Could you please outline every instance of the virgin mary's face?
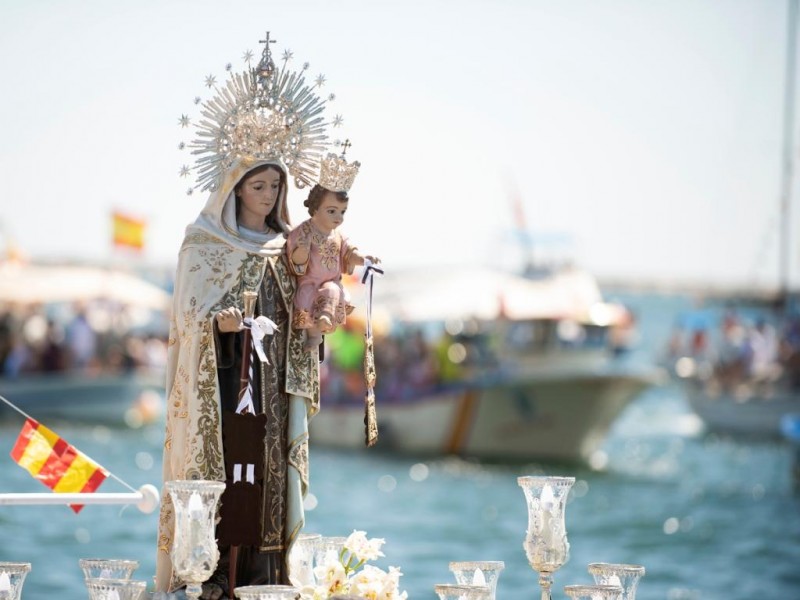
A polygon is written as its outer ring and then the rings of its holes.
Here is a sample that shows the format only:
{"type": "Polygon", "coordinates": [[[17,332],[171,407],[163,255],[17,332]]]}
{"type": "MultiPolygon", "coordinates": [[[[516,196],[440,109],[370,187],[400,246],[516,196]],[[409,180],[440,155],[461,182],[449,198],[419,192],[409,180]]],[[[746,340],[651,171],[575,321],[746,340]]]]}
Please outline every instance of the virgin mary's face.
{"type": "Polygon", "coordinates": [[[277,202],[280,185],[280,173],[274,169],[268,169],[244,179],[238,193],[241,202],[240,204],[239,221],[245,224],[263,223],[277,202]]]}

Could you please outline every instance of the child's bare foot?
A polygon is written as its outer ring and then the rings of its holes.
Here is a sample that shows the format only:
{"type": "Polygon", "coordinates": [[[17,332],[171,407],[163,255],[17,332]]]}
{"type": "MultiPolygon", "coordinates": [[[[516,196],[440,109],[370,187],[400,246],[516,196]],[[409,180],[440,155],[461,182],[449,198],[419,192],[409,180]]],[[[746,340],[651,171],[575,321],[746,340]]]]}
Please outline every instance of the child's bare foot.
{"type": "Polygon", "coordinates": [[[307,330],[307,337],[303,347],[304,351],[309,352],[315,352],[318,348],[322,341],[322,336],[320,332],[316,332],[312,330],[307,330]]]}

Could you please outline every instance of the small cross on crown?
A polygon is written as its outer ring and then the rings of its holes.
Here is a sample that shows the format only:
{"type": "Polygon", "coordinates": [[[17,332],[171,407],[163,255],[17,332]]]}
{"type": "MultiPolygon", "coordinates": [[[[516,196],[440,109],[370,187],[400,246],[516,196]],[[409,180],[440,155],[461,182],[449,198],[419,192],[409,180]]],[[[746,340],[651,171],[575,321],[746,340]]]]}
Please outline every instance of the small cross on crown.
{"type": "Polygon", "coordinates": [[[330,191],[339,192],[346,192],[351,188],[360,167],[360,163],[357,160],[352,163],[347,163],[345,156],[346,151],[352,146],[348,138],[342,145],[342,153],[338,156],[330,152],[321,162],[319,185],[330,191]]]}

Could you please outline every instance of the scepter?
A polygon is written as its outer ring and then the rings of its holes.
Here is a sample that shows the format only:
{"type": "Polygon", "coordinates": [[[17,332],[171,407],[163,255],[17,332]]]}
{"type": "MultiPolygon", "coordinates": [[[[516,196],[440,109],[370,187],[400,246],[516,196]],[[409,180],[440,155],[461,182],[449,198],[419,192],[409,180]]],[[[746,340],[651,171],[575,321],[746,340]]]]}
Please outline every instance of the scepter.
{"type": "MultiPolygon", "coordinates": [[[[254,415],[255,411],[252,400],[252,336],[251,329],[248,327],[243,330],[242,343],[242,360],[240,374],[240,387],[238,397],[237,413],[244,414],[249,413],[254,415]]],[[[254,319],[257,291],[245,290],[243,294],[243,319],[254,319]]],[[[238,545],[231,544],[229,558],[229,589],[231,593],[236,586],[236,580],[238,556],[238,545]]]]}

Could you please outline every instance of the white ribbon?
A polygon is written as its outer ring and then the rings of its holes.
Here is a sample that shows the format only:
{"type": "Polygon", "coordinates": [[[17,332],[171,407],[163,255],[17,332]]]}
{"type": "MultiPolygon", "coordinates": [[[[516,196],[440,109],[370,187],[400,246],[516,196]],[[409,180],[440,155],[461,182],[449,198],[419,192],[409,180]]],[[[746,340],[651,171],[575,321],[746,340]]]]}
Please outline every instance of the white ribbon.
{"type": "Polygon", "coordinates": [[[373,283],[374,276],[383,276],[384,272],[382,268],[375,266],[369,259],[365,259],[364,266],[364,270],[362,276],[362,284],[367,285],[366,294],[366,330],[365,334],[367,338],[372,337],[372,317],[373,283]]]}
{"type": "MultiPolygon", "coordinates": [[[[254,476],[254,464],[249,463],[243,466],[247,467],[246,468],[245,473],[245,481],[252,484],[255,481],[254,476]]],[[[234,483],[242,481],[243,464],[234,464],[233,481],[234,483]]]]}
{"type": "Polygon", "coordinates": [[[266,335],[270,335],[279,330],[278,325],[268,318],[262,315],[254,319],[246,317],[243,321],[243,327],[250,329],[253,346],[260,360],[265,364],[269,364],[266,354],[263,348],[263,340],[266,335]]]}
{"type": "Polygon", "coordinates": [[[249,386],[243,395],[236,409],[236,413],[241,414],[255,414],[255,409],[250,388],[249,386]]]}
{"type": "MultiPolygon", "coordinates": [[[[263,340],[266,335],[271,335],[278,330],[278,326],[270,319],[262,315],[254,319],[246,317],[243,321],[243,328],[248,328],[251,332],[251,340],[253,347],[261,362],[265,364],[269,364],[266,354],[263,347],[263,340]]],[[[251,363],[249,375],[250,382],[237,407],[236,412],[240,414],[247,412],[251,414],[255,414],[255,410],[252,395],[252,386],[253,366],[251,363]]]]}

